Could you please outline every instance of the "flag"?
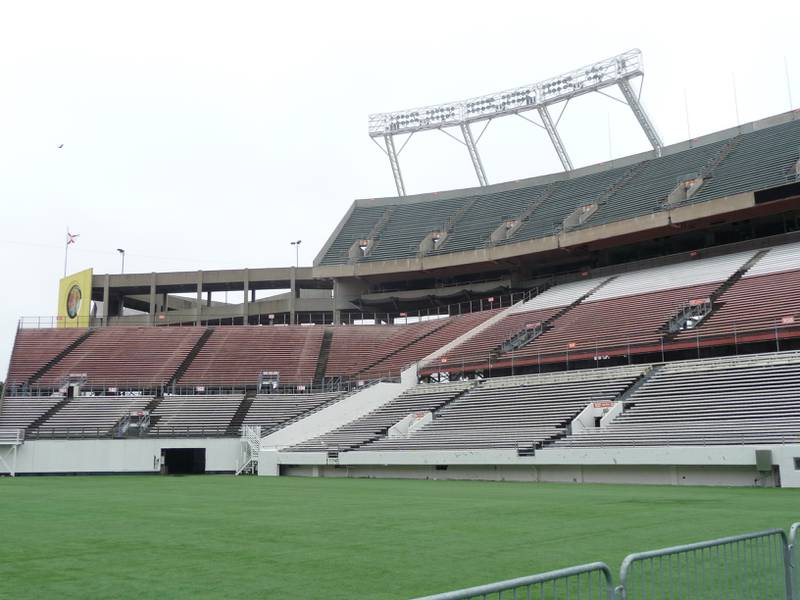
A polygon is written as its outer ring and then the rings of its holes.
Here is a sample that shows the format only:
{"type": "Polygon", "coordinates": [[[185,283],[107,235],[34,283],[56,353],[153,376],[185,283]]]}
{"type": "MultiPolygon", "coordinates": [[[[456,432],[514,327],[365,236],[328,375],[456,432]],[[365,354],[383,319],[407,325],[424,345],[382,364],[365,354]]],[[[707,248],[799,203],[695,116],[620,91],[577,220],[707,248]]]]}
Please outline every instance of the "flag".
{"type": "Polygon", "coordinates": [[[68,232],[67,233],[66,245],[74,244],[76,243],[76,239],[81,234],[72,234],[68,232]]]}

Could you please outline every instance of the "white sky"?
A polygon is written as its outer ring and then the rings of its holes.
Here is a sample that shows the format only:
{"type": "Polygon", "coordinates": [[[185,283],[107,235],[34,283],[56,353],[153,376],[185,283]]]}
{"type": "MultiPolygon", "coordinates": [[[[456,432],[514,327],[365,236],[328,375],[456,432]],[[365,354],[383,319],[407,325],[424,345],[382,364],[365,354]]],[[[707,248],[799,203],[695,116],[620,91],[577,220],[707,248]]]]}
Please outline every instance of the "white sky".
{"type": "MultiPolygon", "coordinates": [[[[567,3],[438,1],[406,2],[135,2],[4,2],[0,8],[0,262],[4,283],[0,298],[0,380],[4,377],[19,316],[55,314],[66,226],[82,237],[70,253],[70,271],[91,267],[98,273],[119,271],[118,246],[127,249],[126,271],[135,272],[287,265],[295,262],[290,240],[302,239],[300,263],[309,264],[354,198],[392,196],[395,190],[386,159],[365,134],[367,113],[449,101],[534,82],[635,47],[643,49],[646,73],[643,100],[667,144],[688,138],[684,99],[686,93],[692,137],[736,124],[732,76],[737,84],[741,123],[788,110],[787,61],[795,108],[800,104],[800,46],[796,43],[800,4],[795,0],[760,3],[712,2],[571,2],[567,3]]],[[[647,149],[647,142],[627,108],[595,94],[570,104],[559,126],[574,163],[580,166],[647,149]]],[[[479,144],[490,183],[559,171],[559,164],[544,132],[515,117],[494,121],[479,144]]],[[[465,149],[437,131],[416,136],[400,156],[408,192],[416,193],[476,184],[465,149]]]]}

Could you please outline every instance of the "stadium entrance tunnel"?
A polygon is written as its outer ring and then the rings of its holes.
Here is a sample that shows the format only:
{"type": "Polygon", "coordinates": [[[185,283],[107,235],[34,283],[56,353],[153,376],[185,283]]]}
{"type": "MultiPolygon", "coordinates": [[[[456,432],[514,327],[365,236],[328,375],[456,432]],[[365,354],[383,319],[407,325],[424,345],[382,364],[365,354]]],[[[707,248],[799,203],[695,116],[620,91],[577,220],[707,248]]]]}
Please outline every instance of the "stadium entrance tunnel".
{"type": "Polygon", "coordinates": [[[162,460],[162,467],[161,472],[165,475],[190,474],[201,474],[205,473],[206,459],[206,448],[162,448],[161,452],[162,460]]]}

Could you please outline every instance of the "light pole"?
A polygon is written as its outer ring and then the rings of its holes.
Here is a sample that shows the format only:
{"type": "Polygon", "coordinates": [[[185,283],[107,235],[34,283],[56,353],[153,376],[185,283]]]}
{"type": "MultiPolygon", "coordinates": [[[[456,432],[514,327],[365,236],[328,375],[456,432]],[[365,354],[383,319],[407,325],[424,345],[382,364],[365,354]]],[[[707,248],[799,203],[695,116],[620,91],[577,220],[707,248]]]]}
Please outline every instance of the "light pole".
{"type": "Polygon", "coordinates": [[[120,253],[121,257],[121,273],[124,274],[125,258],[125,250],[121,248],[117,248],[117,252],[120,253]]]}
{"type": "Polygon", "coordinates": [[[302,240],[296,240],[298,241],[294,241],[290,242],[290,245],[294,246],[296,250],[296,267],[299,267],[299,247],[302,242],[302,240]]]}

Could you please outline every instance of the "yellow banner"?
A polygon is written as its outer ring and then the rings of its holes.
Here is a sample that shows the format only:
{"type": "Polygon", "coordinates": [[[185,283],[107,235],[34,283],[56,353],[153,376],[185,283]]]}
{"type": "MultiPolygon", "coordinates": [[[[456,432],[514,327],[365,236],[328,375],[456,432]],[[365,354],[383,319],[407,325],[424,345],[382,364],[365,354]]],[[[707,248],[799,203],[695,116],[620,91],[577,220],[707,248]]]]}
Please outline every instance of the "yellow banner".
{"type": "Polygon", "coordinates": [[[88,327],[90,323],[92,281],[93,269],[89,269],[70,275],[60,280],[57,318],[59,328],[67,328],[88,327]]]}

